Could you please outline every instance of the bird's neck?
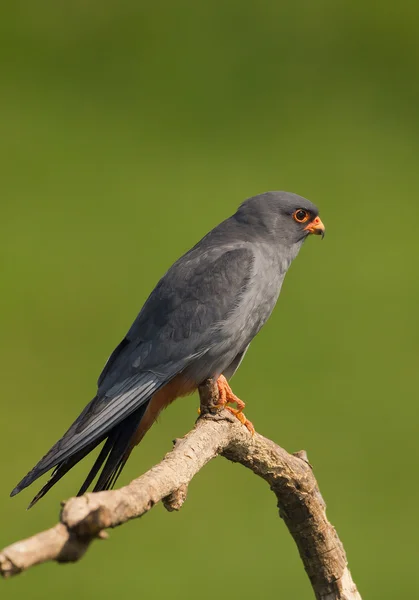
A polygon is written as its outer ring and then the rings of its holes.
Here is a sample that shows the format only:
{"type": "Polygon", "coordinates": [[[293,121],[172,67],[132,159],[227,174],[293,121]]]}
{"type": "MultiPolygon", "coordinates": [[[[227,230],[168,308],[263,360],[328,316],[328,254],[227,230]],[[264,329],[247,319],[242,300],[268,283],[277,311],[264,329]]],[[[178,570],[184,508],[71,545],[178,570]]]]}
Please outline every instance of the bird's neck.
{"type": "Polygon", "coordinates": [[[279,271],[284,277],[292,262],[296,257],[300,250],[304,240],[298,242],[291,245],[291,246],[279,243],[275,247],[277,258],[279,265],[279,271]]]}

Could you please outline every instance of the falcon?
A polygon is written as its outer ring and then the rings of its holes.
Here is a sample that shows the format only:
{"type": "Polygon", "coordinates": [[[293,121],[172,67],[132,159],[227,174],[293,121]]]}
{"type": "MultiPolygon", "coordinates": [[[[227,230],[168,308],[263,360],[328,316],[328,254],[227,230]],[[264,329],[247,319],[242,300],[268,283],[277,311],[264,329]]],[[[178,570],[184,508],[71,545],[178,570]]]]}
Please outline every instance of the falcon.
{"type": "Polygon", "coordinates": [[[213,229],[190,250],[175,262],[154,288],[128,332],[109,358],[98,380],[97,393],[62,437],[18,484],[10,494],[15,495],[53,468],[51,477],[31,502],[29,509],[75,465],[100,444],[105,443],[77,495],[83,495],[100,472],[92,491],[108,490],[115,484],[133,448],[140,442],[163,408],[179,397],[192,393],[209,377],[217,380],[220,406],[235,403],[237,408],[227,407],[252,432],[254,427],[243,415],[244,402],[234,395],[228,382],[239,366],[252,340],[268,319],[276,303],[289,266],[310,234],[324,236],[325,229],[316,206],[306,199],[293,193],[272,191],[245,200],[235,213],[213,229]]]}

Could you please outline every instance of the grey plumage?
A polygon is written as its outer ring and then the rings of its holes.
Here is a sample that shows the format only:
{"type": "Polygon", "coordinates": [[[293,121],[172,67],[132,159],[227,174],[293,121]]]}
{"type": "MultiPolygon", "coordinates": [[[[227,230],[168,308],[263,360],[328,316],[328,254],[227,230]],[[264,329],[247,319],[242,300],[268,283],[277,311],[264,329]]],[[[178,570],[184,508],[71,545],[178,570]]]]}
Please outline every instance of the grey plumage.
{"type": "Polygon", "coordinates": [[[305,226],[292,218],[296,210],[303,209],[314,219],[318,214],[317,208],[308,200],[287,192],[269,192],[246,200],[234,215],[217,226],[173,265],[157,284],[125,337],[111,355],[99,378],[97,394],[65,434],[14,489],[12,495],[18,493],[51,468],[56,467],[51,478],[34,500],[39,499],[71,467],[107,437],[107,442],[81,490],[83,493],[106,459],[108,461],[95,489],[107,489],[116,479],[125,463],[125,454],[137,427],[152,396],[180,373],[197,386],[208,377],[217,377],[223,373],[229,378],[238,367],[251,341],[269,317],[277,300],[286,272],[308,234],[305,226]]]}

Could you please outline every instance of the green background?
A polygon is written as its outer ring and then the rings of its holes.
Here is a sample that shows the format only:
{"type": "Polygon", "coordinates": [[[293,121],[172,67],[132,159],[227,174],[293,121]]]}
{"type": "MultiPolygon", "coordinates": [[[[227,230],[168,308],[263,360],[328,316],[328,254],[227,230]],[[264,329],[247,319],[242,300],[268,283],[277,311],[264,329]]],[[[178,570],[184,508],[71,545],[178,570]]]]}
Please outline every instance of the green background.
{"type": "MultiPolygon", "coordinates": [[[[17,482],[57,439],[95,392],[95,381],[109,353],[124,334],[157,280],[177,257],[251,195],[271,189],[287,189],[308,197],[318,205],[328,233],[323,243],[310,238],[287,277],[276,312],[255,341],[233,383],[258,431],[292,451],[306,448],[328,506],[328,515],[345,544],[353,576],[364,598],[411,598],[417,596],[417,477],[418,303],[419,9],[417,2],[262,1],[154,2],[80,0],[53,2],[12,2],[0,14],[0,115],[1,205],[0,236],[2,273],[0,358],[2,363],[0,449],[2,457],[0,547],[55,523],[60,500],[75,493],[92,461],[90,457],[65,477],[31,512],[24,511],[38,485],[11,500],[7,495],[17,482]]],[[[7,600],[57,598],[242,598],[268,597],[308,599],[313,595],[292,540],[278,516],[274,498],[266,484],[239,466],[217,458],[190,485],[188,500],[179,514],[168,514],[160,505],[143,518],[111,532],[111,540],[95,544],[79,565],[45,565],[0,585],[7,600]]],[[[198,402],[195,396],[172,404],[136,451],[119,481],[122,485],[154,464],[194,423],[198,402]]]]}

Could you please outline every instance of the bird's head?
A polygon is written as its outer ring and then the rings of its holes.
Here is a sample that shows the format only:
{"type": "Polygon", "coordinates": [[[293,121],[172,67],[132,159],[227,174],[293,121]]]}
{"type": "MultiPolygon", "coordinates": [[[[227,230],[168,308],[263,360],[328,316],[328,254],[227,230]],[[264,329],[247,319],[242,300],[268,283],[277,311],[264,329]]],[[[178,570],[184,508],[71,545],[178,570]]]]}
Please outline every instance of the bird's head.
{"type": "Polygon", "coordinates": [[[307,199],[292,193],[280,191],[274,191],[255,196],[242,203],[235,216],[238,220],[246,223],[263,235],[273,236],[280,243],[288,246],[299,245],[311,234],[324,236],[325,228],[319,216],[319,212],[316,206],[307,199]]]}

